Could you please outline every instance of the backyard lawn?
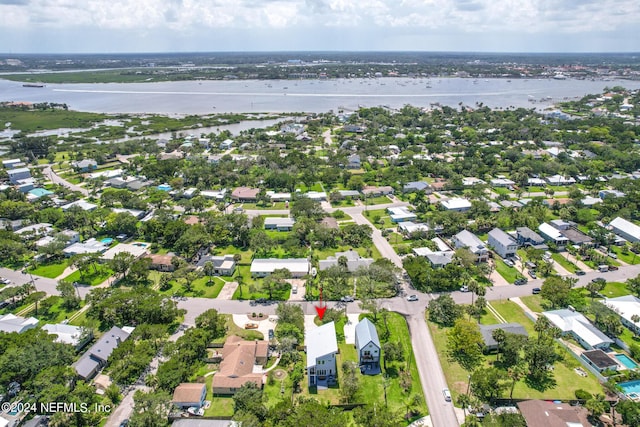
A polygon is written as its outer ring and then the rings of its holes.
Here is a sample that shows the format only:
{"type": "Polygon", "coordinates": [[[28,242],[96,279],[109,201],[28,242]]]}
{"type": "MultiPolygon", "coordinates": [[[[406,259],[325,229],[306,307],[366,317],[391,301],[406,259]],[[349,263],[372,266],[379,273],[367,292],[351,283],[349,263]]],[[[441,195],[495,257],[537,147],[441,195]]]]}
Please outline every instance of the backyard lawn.
{"type": "Polygon", "coordinates": [[[211,298],[216,298],[226,283],[218,277],[213,276],[210,284],[209,282],[209,277],[202,277],[194,281],[191,286],[191,290],[187,291],[182,283],[174,280],[175,281],[170,282],[171,286],[170,288],[159,292],[162,294],[171,296],[175,295],[180,296],[194,297],[211,298]]]}

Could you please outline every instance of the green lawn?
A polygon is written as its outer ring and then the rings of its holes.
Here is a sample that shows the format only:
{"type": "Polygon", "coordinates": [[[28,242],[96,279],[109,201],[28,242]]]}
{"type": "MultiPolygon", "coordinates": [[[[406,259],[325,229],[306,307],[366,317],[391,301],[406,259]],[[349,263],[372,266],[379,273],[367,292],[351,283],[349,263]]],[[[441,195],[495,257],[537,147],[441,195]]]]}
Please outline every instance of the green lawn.
{"type": "Polygon", "coordinates": [[[495,262],[496,270],[505,280],[511,284],[521,275],[515,267],[510,267],[505,264],[501,259],[495,258],[494,260],[495,262]]]}
{"type": "Polygon", "coordinates": [[[215,416],[222,417],[231,417],[234,412],[234,407],[233,398],[229,396],[218,397],[214,397],[212,393],[212,376],[206,377],[207,385],[207,395],[206,400],[212,401],[210,407],[206,410],[204,416],[207,417],[211,417],[215,416]]]}
{"type": "Polygon", "coordinates": [[[381,204],[386,204],[391,203],[391,200],[386,196],[380,196],[376,197],[369,197],[362,201],[368,206],[371,206],[381,204]]]}
{"type": "Polygon", "coordinates": [[[533,295],[522,297],[520,297],[521,301],[530,309],[535,312],[540,313],[546,310],[541,306],[542,302],[542,298],[541,297],[538,293],[537,295],[533,295]]]}
{"type": "Polygon", "coordinates": [[[218,277],[213,276],[210,284],[209,282],[209,277],[201,277],[193,282],[190,291],[186,291],[185,288],[181,282],[173,281],[171,283],[171,288],[159,292],[162,294],[171,296],[173,295],[193,297],[212,298],[216,298],[226,283],[218,277]]]}
{"type": "Polygon", "coordinates": [[[618,258],[622,261],[628,264],[636,264],[640,263],[640,256],[632,252],[628,247],[622,246],[623,247],[616,246],[612,246],[609,250],[617,254],[618,258]]]}
{"type": "MultiPolygon", "coordinates": [[[[36,314],[35,312],[31,312],[31,315],[36,316],[40,320],[40,324],[43,325],[47,323],[59,323],[63,321],[72,317],[79,309],[69,311],[62,307],[63,298],[56,296],[51,296],[52,300],[55,301],[54,305],[48,310],[46,316],[41,310],[36,314]]],[[[84,306],[84,301],[82,301],[80,307],[84,306]]]]}
{"type": "Polygon", "coordinates": [[[66,280],[73,283],[76,282],[90,286],[94,286],[102,283],[111,277],[114,273],[111,269],[104,265],[97,265],[95,272],[92,266],[89,271],[85,276],[81,276],[79,269],[75,271],[65,278],[66,280]]]}
{"type": "Polygon", "coordinates": [[[527,331],[530,335],[535,335],[533,327],[533,323],[524,313],[518,305],[513,302],[509,301],[492,301],[491,304],[502,317],[504,317],[507,322],[514,322],[519,323],[524,326],[527,331]]]}
{"type": "Polygon", "coordinates": [[[630,293],[625,283],[619,282],[607,282],[604,289],[600,293],[608,298],[612,298],[616,297],[629,295],[630,293]]]}
{"type": "Polygon", "coordinates": [[[365,210],[363,214],[368,220],[370,222],[376,227],[381,229],[390,228],[396,227],[396,224],[393,223],[388,213],[385,209],[378,209],[376,210],[365,210]],[[377,221],[381,220],[381,222],[377,221]]]}
{"type": "Polygon", "coordinates": [[[38,265],[38,267],[28,270],[34,275],[50,278],[55,278],[59,276],[65,270],[68,265],[67,260],[58,263],[42,264],[38,265]]]}
{"type": "Polygon", "coordinates": [[[577,267],[571,262],[566,259],[562,254],[558,253],[552,253],[552,257],[554,261],[555,261],[568,271],[571,273],[575,273],[577,269],[577,267]]]}

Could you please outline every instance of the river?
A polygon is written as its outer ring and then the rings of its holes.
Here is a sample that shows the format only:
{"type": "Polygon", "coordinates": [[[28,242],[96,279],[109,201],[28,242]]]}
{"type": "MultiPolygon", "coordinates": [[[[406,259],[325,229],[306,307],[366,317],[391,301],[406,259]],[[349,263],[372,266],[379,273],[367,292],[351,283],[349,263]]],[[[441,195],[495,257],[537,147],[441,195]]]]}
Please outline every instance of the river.
{"type": "Polygon", "coordinates": [[[460,104],[474,106],[478,103],[494,108],[520,107],[543,109],[559,101],[578,98],[588,94],[601,93],[605,87],[623,86],[629,89],[640,89],[640,81],[618,80],[605,81],[601,80],[503,79],[441,78],[378,78],[373,79],[295,80],[188,81],[147,83],[70,84],[48,84],[42,88],[23,87],[22,83],[0,80],[0,101],[17,101],[66,103],[72,110],[109,113],[203,114],[230,112],[236,113],[263,112],[323,112],[340,109],[355,110],[361,106],[386,106],[397,108],[407,104],[426,108],[435,102],[457,108],[460,104]]]}

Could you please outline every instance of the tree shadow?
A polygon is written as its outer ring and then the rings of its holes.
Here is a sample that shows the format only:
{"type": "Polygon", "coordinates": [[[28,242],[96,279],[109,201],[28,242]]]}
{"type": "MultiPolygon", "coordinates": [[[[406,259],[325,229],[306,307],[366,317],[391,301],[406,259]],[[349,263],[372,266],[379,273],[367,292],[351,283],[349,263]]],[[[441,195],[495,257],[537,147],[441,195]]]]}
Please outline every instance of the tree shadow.
{"type": "Polygon", "coordinates": [[[535,390],[542,392],[555,387],[558,384],[553,376],[552,372],[546,372],[540,375],[530,376],[532,375],[527,376],[524,381],[527,386],[535,390]]]}

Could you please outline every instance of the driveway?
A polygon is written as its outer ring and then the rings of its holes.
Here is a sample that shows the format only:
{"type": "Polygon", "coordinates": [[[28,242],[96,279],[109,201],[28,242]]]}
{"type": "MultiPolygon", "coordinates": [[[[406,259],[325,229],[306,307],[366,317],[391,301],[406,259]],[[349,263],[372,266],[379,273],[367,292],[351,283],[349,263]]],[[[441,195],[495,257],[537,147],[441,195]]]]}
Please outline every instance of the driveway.
{"type": "Polygon", "coordinates": [[[240,328],[244,328],[247,323],[253,323],[258,325],[258,328],[252,330],[257,330],[263,334],[263,339],[268,341],[268,332],[270,329],[274,330],[277,322],[278,316],[274,315],[270,315],[264,318],[266,319],[260,321],[251,319],[245,314],[233,314],[232,317],[235,324],[240,328]]]}

